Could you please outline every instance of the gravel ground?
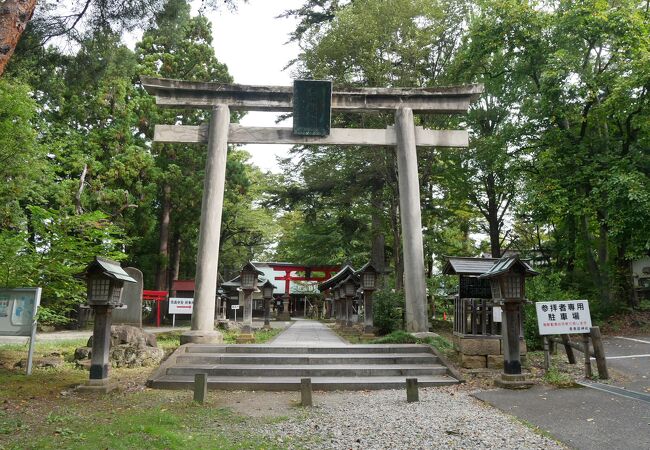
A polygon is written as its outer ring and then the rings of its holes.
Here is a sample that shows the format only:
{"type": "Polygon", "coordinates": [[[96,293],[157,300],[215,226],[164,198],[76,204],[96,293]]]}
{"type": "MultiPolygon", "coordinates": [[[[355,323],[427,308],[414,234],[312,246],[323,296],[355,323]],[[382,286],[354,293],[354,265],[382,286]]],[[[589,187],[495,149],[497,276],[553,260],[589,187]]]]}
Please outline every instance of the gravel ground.
{"type": "Polygon", "coordinates": [[[281,446],[288,448],[329,449],[541,449],[549,450],[567,448],[555,441],[537,434],[521,423],[472,397],[466,392],[451,388],[420,388],[420,402],[407,404],[405,390],[353,392],[314,393],[314,407],[288,421],[269,426],[260,431],[281,446]]]}

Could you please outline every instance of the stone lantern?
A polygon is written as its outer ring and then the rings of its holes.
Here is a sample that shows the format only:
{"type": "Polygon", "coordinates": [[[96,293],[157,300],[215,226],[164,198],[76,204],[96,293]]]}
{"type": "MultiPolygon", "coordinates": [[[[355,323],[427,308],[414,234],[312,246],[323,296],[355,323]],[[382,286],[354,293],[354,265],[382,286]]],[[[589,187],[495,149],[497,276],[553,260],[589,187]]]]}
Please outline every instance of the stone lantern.
{"type": "Polygon", "coordinates": [[[364,310],[364,336],[369,337],[374,337],[373,305],[372,300],[372,293],[376,290],[377,286],[378,272],[372,264],[369,262],[359,269],[356,273],[359,277],[363,292],[364,310]]]}
{"type": "Polygon", "coordinates": [[[273,292],[276,286],[272,284],[268,278],[262,286],[262,293],[264,301],[264,329],[271,329],[270,322],[270,302],[273,298],[273,292]]]}
{"type": "Polygon", "coordinates": [[[345,299],[344,290],[339,283],[335,288],[334,293],[335,291],[335,297],[337,305],[337,322],[339,326],[344,326],[346,322],[345,307],[345,299]]]}
{"type": "Polygon", "coordinates": [[[341,288],[343,292],[345,299],[345,327],[352,327],[353,324],[352,319],[352,301],[356,294],[357,284],[353,276],[349,275],[341,284],[341,288]]]}
{"type": "Polygon", "coordinates": [[[94,261],[89,264],[82,276],[86,279],[88,304],[94,311],[94,318],[93,341],[91,357],[90,378],[88,384],[80,387],[81,389],[108,392],[117,386],[109,381],[109,374],[110,364],[109,360],[112,314],[112,309],[123,305],[121,299],[124,282],[137,282],[124,271],[118,262],[97,256],[94,261]]]}
{"type": "Polygon", "coordinates": [[[244,302],[243,323],[242,332],[237,338],[237,343],[245,343],[254,342],[254,338],[252,330],[252,311],[253,307],[252,300],[252,293],[257,290],[258,275],[263,275],[263,272],[259,271],[251,262],[249,262],[244,265],[240,273],[240,278],[241,288],[244,294],[244,302]]]}
{"type": "Polygon", "coordinates": [[[521,305],[525,303],[525,278],[539,275],[525,262],[520,260],[518,256],[502,257],[485,273],[478,278],[489,279],[494,302],[502,307],[502,342],[504,358],[504,370],[500,384],[506,387],[515,386],[520,388],[522,383],[526,383],[521,371],[520,338],[522,328],[521,317],[521,305]]]}

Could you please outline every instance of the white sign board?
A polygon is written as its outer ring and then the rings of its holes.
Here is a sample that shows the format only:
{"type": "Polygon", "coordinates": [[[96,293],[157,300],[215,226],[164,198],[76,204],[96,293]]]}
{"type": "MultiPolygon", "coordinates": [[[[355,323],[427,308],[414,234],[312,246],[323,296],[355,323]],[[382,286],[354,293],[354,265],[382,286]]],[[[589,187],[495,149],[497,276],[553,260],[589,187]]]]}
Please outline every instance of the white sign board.
{"type": "Polygon", "coordinates": [[[40,303],[41,292],[41,288],[18,288],[10,289],[0,289],[0,335],[13,336],[31,336],[38,307],[40,303]]]}
{"type": "Polygon", "coordinates": [[[189,315],[193,313],[193,308],[194,298],[169,298],[169,314],[184,314],[189,315]]]}
{"type": "Polygon", "coordinates": [[[499,306],[493,306],[492,312],[493,314],[493,322],[497,323],[501,323],[502,321],[502,308],[499,306]]]}
{"type": "Polygon", "coordinates": [[[592,325],[590,314],[588,300],[567,300],[565,301],[559,301],[539,302],[535,304],[537,316],[539,333],[541,335],[572,334],[589,333],[589,330],[592,325]]]}
{"type": "Polygon", "coordinates": [[[234,305],[231,305],[231,309],[233,310],[237,310],[240,309],[240,305],[236,304],[232,304],[234,305]]]}

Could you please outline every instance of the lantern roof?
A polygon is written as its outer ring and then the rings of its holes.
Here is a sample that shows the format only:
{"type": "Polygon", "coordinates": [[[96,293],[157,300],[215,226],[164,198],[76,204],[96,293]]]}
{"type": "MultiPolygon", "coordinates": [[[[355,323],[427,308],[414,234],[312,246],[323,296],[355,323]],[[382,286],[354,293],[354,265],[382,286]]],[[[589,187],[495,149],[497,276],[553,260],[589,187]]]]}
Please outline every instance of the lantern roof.
{"type": "MultiPolygon", "coordinates": [[[[234,278],[226,282],[221,283],[220,286],[226,288],[236,288],[241,287],[241,276],[239,275],[234,278]]],[[[269,281],[265,277],[258,275],[258,283],[264,283],[265,281],[269,281]]]]}
{"type": "Polygon", "coordinates": [[[351,274],[339,283],[342,285],[348,282],[351,282],[355,284],[355,286],[360,284],[359,283],[358,278],[356,277],[354,273],[352,274],[351,274]]]}
{"type": "Polygon", "coordinates": [[[496,262],[489,270],[479,276],[479,278],[484,278],[488,279],[502,275],[508,272],[511,272],[518,268],[518,272],[522,273],[526,276],[534,276],[539,275],[539,272],[535,271],[528,263],[521,260],[517,254],[516,256],[503,257],[496,262]]]}
{"type": "Polygon", "coordinates": [[[264,275],[264,272],[261,271],[254,265],[249,261],[242,267],[241,271],[251,271],[256,273],[259,275],[264,275]]]}
{"type": "Polygon", "coordinates": [[[318,285],[318,289],[322,292],[335,287],[349,276],[355,274],[355,270],[348,264],[346,264],[333,276],[327,280],[324,281],[318,285]]]}
{"type": "Polygon", "coordinates": [[[101,274],[110,278],[127,282],[137,282],[135,279],[128,275],[128,273],[121,267],[119,262],[107,258],[96,256],[94,261],[91,262],[86,268],[84,275],[93,272],[100,272],[101,274]]]}
{"type": "Polygon", "coordinates": [[[447,256],[447,260],[443,268],[442,273],[446,275],[480,275],[489,271],[499,259],[495,258],[462,257],[447,256]]]}
{"type": "MultiPolygon", "coordinates": [[[[277,289],[277,286],[276,286],[268,279],[265,280],[261,287],[264,287],[269,286],[274,288],[272,289],[277,289]]],[[[258,279],[261,283],[262,280],[258,278],[258,279]]],[[[263,277],[262,279],[264,279],[263,277]]]]}
{"type": "Polygon", "coordinates": [[[374,273],[380,274],[380,270],[379,272],[376,267],[375,267],[370,261],[364,265],[353,274],[358,275],[364,272],[371,271],[376,272],[374,273]]]}

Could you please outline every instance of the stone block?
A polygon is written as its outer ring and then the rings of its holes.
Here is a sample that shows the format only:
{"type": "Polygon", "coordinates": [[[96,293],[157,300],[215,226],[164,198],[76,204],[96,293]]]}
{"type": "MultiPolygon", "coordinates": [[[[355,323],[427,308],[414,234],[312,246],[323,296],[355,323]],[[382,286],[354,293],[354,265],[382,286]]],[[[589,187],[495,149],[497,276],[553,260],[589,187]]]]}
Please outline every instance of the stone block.
{"type": "Polygon", "coordinates": [[[503,355],[487,355],[487,367],[491,369],[502,369],[503,367],[503,361],[504,363],[503,355]]]}
{"type": "Polygon", "coordinates": [[[486,356],[480,355],[469,355],[461,354],[461,364],[463,368],[470,369],[486,368],[487,363],[486,356]]]}
{"type": "Polygon", "coordinates": [[[500,353],[500,339],[484,338],[460,338],[458,344],[458,351],[465,355],[483,355],[496,354],[500,353]]]}

